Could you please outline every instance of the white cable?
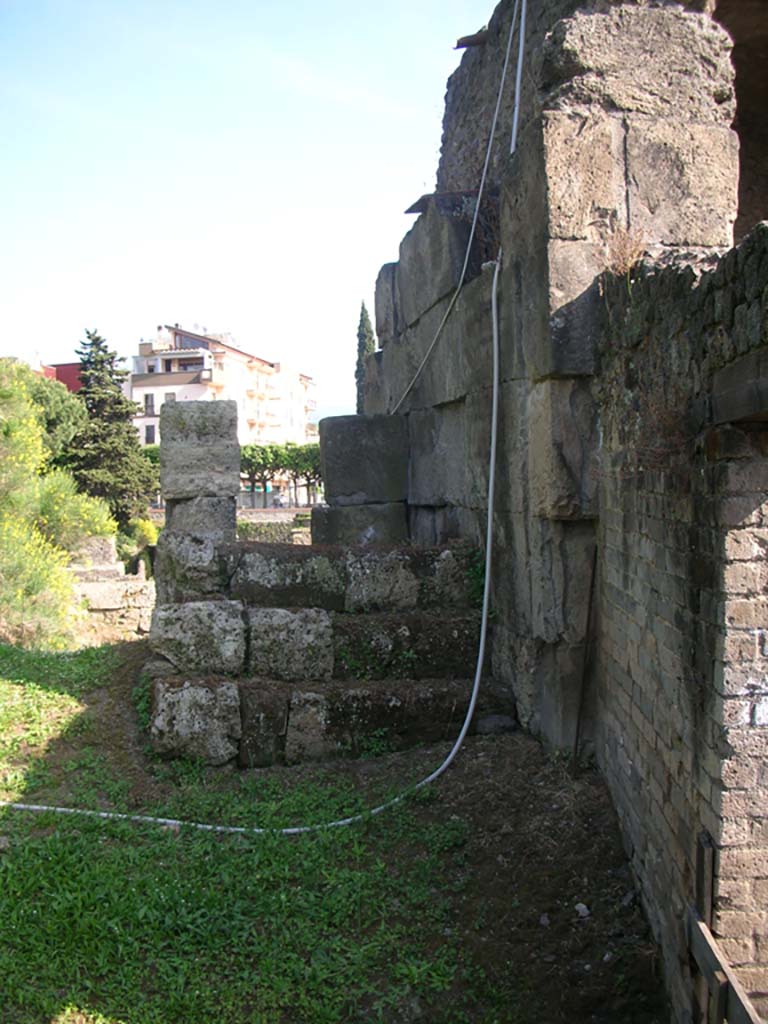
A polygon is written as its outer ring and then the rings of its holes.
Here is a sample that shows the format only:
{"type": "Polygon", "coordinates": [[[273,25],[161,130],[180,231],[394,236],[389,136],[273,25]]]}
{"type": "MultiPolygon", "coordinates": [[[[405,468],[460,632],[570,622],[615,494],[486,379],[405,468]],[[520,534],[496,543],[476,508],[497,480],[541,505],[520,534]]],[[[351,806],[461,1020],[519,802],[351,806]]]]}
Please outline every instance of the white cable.
{"type": "MultiPolygon", "coordinates": [[[[430,344],[413,377],[399,400],[389,414],[396,414],[418,379],[439,339],[461,291],[464,283],[468,266],[491,156],[496,127],[501,105],[519,7],[521,0],[516,0],[507,43],[499,88],[488,140],[482,173],[462,269],[455,291],[430,344]]],[[[524,26],[521,22],[520,44],[518,58],[517,79],[521,77],[524,38],[523,33],[524,26]]],[[[518,123],[520,98],[518,89],[515,95],[513,125],[518,123]]]]}
{"type": "Polygon", "coordinates": [[[351,825],[377,815],[401,802],[413,793],[435,781],[447,770],[462,746],[474,714],[479,691],[485,652],[489,614],[493,534],[493,516],[498,419],[499,375],[499,327],[497,294],[502,255],[500,250],[495,265],[492,289],[492,326],[493,373],[489,475],[487,498],[488,506],[486,528],[486,559],[479,646],[470,701],[461,730],[450,751],[440,766],[428,776],[392,799],[370,810],[345,818],[322,824],[275,829],[243,826],[216,825],[143,815],[0,801],[0,806],[23,811],[72,815],[163,826],[174,828],[184,827],[217,833],[298,835],[351,825]]]}
{"type": "Polygon", "coordinates": [[[515,98],[510,148],[510,156],[516,152],[521,100],[521,88],[524,59],[524,50],[527,8],[527,0],[522,0],[518,53],[515,84],[515,98]]]}

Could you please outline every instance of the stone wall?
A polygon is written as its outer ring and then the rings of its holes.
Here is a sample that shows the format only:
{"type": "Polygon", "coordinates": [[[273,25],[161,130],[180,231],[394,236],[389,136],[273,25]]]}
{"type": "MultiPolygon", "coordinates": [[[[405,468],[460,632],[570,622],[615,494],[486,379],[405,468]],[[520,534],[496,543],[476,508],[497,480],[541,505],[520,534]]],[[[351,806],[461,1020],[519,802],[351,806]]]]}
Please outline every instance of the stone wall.
{"type": "Polygon", "coordinates": [[[762,640],[768,621],[764,597],[768,574],[768,431],[763,418],[768,410],[760,365],[768,356],[768,227],[760,225],[737,250],[709,267],[638,268],[628,279],[603,280],[607,311],[596,387],[604,436],[599,494],[600,589],[595,712],[598,758],[614,795],[629,850],[658,934],[668,935],[668,976],[681,986],[677,1001],[684,1002],[686,949],[681,925],[695,878],[696,839],[705,828],[719,849],[714,927],[725,952],[751,993],[768,993],[765,881],[768,877],[768,685],[762,640]]]}
{"type": "MultiPolygon", "coordinates": [[[[513,693],[521,722],[553,745],[570,749],[577,731],[590,738],[614,796],[644,901],[659,940],[678,1021],[693,1020],[684,910],[695,899],[696,841],[705,829],[717,845],[714,926],[727,954],[758,1001],[768,992],[766,923],[768,735],[762,662],[764,652],[768,468],[763,420],[768,419],[767,230],[761,226],[731,252],[738,201],[738,149],[729,38],[711,17],[715,4],[552,3],[536,5],[530,30],[518,152],[507,157],[511,95],[507,95],[491,177],[500,197],[498,234],[504,253],[500,288],[501,378],[497,499],[495,507],[493,675],[513,693]],[[590,671],[584,675],[588,597],[596,550],[597,579],[590,671]]],[[[407,425],[409,474],[406,501],[410,537],[419,544],[459,537],[480,541],[485,510],[490,411],[491,272],[474,253],[469,277],[431,360],[397,411],[407,425]]],[[[401,245],[399,262],[382,267],[376,289],[376,320],[382,348],[367,363],[365,413],[384,414],[395,408],[432,340],[457,282],[467,221],[439,195],[421,202],[422,213],[401,245]]],[[[513,2],[504,1],[492,17],[486,47],[470,51],[449,83],[438,191],[475,189],[513,2]]],[[[743,225],[764,196],[741,211],[743,225]]]]}
{"type": "Polygon", "coordinates": [[[86,539],[74,554],[70,569],[74,579],[75,596],[82,604],[85,612],[78,629],[78,639],[81,644],[96,646],[105,643],[112,643],[144,637],[149,633],[151,617],[155,602],[155,581],[146,577],[144,563],[140,561],[138,574],[126,574],[123,563],[118,559],[114,537],[92,537],[86,539]]]}

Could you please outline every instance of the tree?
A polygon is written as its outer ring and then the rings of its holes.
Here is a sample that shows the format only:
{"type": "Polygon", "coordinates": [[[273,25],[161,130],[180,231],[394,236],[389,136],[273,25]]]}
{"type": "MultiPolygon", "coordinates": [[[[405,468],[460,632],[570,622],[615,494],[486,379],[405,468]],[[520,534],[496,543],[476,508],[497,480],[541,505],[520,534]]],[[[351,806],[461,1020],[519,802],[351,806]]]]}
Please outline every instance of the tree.
{"type": "Polygon", "coordinates": [[[376,350],[376,342],[369,315],[364,302],[361,305],[360,317],[357,332],[357,359],[355,376],[357,395],[357,403],[356,410],[358,414],[363,413],[363,402],[365,375],[365,358],[376,350]]]}
{"type": "Polygon", "coordinates": [[[309,443],[301,446],[302,477],[307,489],[308,504],[313,504],[313,495],[316,491],[317,484],[322,481],[322,473],[320,455],[320,446],[316,443],[309,443]]]}
{"type": "Polygon", "coordinates": [[[5,374],[13,378],[15,388],[22,386],[33,406],[42,430],[42,442],[44,447],[45,461],[41,471],[46,472],[63,464],[63,454],[74,437],[85,425],[87,414],[84,404],[77,395],[70,392],[61,382],[47,378],[19,360],[10,358],[3,360],[5,374]]]}
{"type": "Polygon", "coordinates": [[[79,393],[87,411],[88,419],[84,427],[77,433],[68,446],[66,462],[80,488],[90,495],[105,499],[120,528],[124,530],[132,517],[140,515],[146,508],[154,490],[153,466],[142,455],[137,432],[131,421],[139,407],[124,395],[122,386],[128,374],[119,368],[117,353],[109,350],[106,341],[95,331],[86,331],[86,339],[79,348],[81,389],[79,393]]]}
{"type": "Polygon", "coordinates": [[[32,370],[13,359],[0,359],[0,637],[6,640],[49,647],[63,646],[75,640],[77,608],[70,576],[66,569],[70,551],[84,536],[114,533],[115,527],[104,502],[76,492],[74,480],[62,469],[53,469],[47,464],[41,408],[32,401],[30,391],[35,382],[32,370]]]}
{"type": "Polygon", "coordinates": [[[255,507],[255,487],[258,482],[262,489],[263,507],[267,508],[267,488],[281,467],[280,446],[270,444],[264,445],[248,444],[241,447],[241,472],[247,477],[251,491],[251,507],[255,507]]]}
{"type": "Polygon", "coordinates": [[[290,478],[293,484],[294,503],[297,507],[299,503],[298,487],[299,481],[304,477],[304,463],[303,446],[298,445],[293,442],[287,442],[282,448],[283,454],[282,467],[290,478]]]}

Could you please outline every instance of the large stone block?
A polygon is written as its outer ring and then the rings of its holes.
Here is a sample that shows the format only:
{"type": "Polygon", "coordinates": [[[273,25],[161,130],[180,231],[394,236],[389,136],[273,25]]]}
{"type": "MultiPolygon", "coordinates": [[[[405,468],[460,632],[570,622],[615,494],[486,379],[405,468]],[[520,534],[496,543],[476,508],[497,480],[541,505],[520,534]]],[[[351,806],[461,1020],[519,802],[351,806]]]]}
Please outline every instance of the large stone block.
{"type": "Polygon", "coordinates": [[[312,509],[311,526],[312,543],[319,545],[332,545],[375,546],[407,543],[409,536],[405,502],[383,504],[350,506],[335,508],[316,506],[312,509]]]}
{"type": "Polygon", "coordinates": [[[240,452],[237,440],[237,407],[234,401],[163,403],[160,418],[160,474],[161,490],[166,500],[232,496],[238,494],[240,489],[240,452]]]}
{"type": "Polygon", "coordinates": [[[217,542],[231,542],[235,540],[236,532],[236,502],[234,497],[198,497],[185,500],[168,501],[166,505],[166,516],[165,533],[184,533],[193,534],[199,537],[206,536],[217,542]]]}
{"type": "Polygon", "coordinates": [[[249,644],[248,668],[252,674],[269,678],[292,681],[329,679],[333,672],[334,658],[331,615],[327,611],[316,609],[250,608],[248,612],[249,644]]]}
{"type": "Polygon", "coordinates": [[[160,680],[154,682],[150,730],[153,749],[160,754],[198,758],[208,764],[221,765],[233,759],[238,754],[238,743],[241,733],[240,698],[237,683],[226,680],[160,680]]]}
{"type": "Polygon", "coordinates": [[[472,612],[446,614],[402,613],[393,615],[388,613],[342,615],[334,614],[333,635],[335,656],[334,677],[339,679],[432,678],[452,678],[469,676],[473,673],[478,641],[479,614],[472,612]]]}
{"type": "Polygon", "coordinates": [[[448,504],[461,504],[465,502],[465,417],[464,402],[460,401],[427,410],[411,412],[408,418],[411,457],[410,462],[408,504],[437,506],[448,504]]]}
{"type": "Polygon", "coordinates": [[[219,673],[236,676],[241,674],[244,666],[246,634],[242,604],[231,601],[197,601],[184,604],[174,604],[157,607],[153,615],[149,642],[155,653],[165,657],[182,672],[219,673]]]}
{"type": "Polygon", "coordinates": [[[82,581],[77,586],[77,590],[80,597],[85,600],[89,611],[104,611],[120,609],[124,605],[126,592],[125,585],[126,576],[114,579],[82,581]]]}
{"type": "Polygon", "coordinates": [[[730,128],[720,125],[682,124],[675,120],[659,121],[652,118],[633,116],[628,119],[627,141],[628,197],[633,229],[650,242],[686,246],[728,246],[732,244],[733,230],[738,204],[738,138],[730,128]]]}
{"type": "MultiPolygon", "coordinates": [[[[465,680],[432,680],[421,682],[395,680],[388,684],[364,682],[349,686],[325,684],[311,690],[294,688],[292,692],[285,747],[285,760],[290,763],[342,756],[359,756],[382,744],[391,749],[404,749],[420,743],[437,742],[456,737],[463,722],[471,694],[471,681],[465,680]]],[[[494,686],[486,686],[482,691],[472,729],[507,731],[514,727],[513,706],[494,686]]]]}
{"type": "Polygon", "coordinates": [[[116,546],[116,538],[112,536],[92,536],[84,538],[78,542],[76,547],[73,551],[71,558],[73,563],[85,566],[111,566],[118,562],[116,546]]]}
{"type": "Polygon", "coordinates": [[[527,566],[530,577],[531,599],[531,618],[530,629],[533,636],[553,644],[562,639],[571,645],[583,642],[586,620],[595,539],[594,522],[557,522],[540,518],[530,518],[528,525],[528,541],[527,566]]]}
{"type": "Polygon", "coordinates": [[[226,576],[230,579],[230,592],[232,597],[247,604],[273,608],[284,607],[308,607],[342,611],[345,606],[346,573],[344,557],[340,551],[328,550],[319,552],[312,548],[299,545],[282,545],[251,543],[240,543],[219,549],[226,576]]]}
{"type": "Polygon", "coordinates": [[[221,442],[237,442],[237,405],[236,401],[189,401],[166,403],[162,405],[160,415],[160,432],[163,443],[214,446],[221,442]]]}
{"type": "Polygon", "coordinates": [[[344,506],[396,502],[405,500],[407,495],[408,461],[408,435],[405,417],[377,415],[332,417],[321,420],[319,425],[323,478],[326,499],[331,506],[344,506]]]}
{"type": "Polygon", "coordinates": [[[625,198],[624,129],[622,120],[600,112],[548,111],[543,114],[544,158],[546,169],[549,235],[554,239],[597,241],[609,226],[608,219],[614,214],[624,215],[625,198]]]}
{"type": "Polygon", "coordinates": [[[340,752],[340,746],[336,737],[329,734],[328,726],[329,712],[329,703],[326,693],[301,690],[292,693],[285,742],[285,760],[291,764],[331,757],[340,752]]]}
{"type": "Polygon", "coordinates": [[[596,346],[602,324],[602,308],[597,278],[606,268],[605,248],[602,243],[552,239],[547,246],[549,293],[548,294],[549,316],[547,333],[540,339],[533,333],[526,349],[527,364],[531,376],[535,379],[560,376],[585,376],[594,373],[596,346]]]}
{"type": "Polygon", "coordinates": [[[284,760],[290,701],[290,693],[282,683],[270,685],[260,681],[243,681],[240,686],[242,733],[238,756],[239,765],[245,768],[266,767],[284,760]]]}
{"type": "Polygon", "coordinates": [[[678,7],[651,8],[623,4],[598,14],[580,13],[559,22],[547,38],[544,55],[543,88],[551,92],[546,105],[601,107],[607,111],[637,112],[655,118],[698,123],[730,125],[734,116],[733,69],[730,62],[731,41],[726,32],[709,17],[688,14],[678,7]]]}
{"type": "Polygon", "coordinates": [[[226,579],[222,573],[212,535],[197,536],[192,534],[171,532],[164,530],[158,539],[155,557],[155,574],[159,604],[172,604],[203,599],[226,592],[226,579]]]}
{"type": "Polygon", "coordinates": [[[528,399],[528,424],[529,446],[528,468],[531,512],[535,515],[555,519],[591,518],[596,514],[597,468],[597,414],[588,384],[580,379],[545,380],[531,388],[528,399]]]}
{"type": "Polygon", "coordinates": [[[449,549],[403,548],[391,551],[349,551],[347,555],[347,584],[345,610],[351,612],[386,611],[438,608],[471,608],[475,599],[473,591],[477,552],[467,545],[457,544],[449,549]]]}
{"type": "Polygon", "coordinates": [[[432,306],[454,290],[459,280],[468,242],[472,211],[468,209],[468,217],[441,213],[435,204],[430,204],[426,212],[421,215],[401,243],[395,278],[404,325],[411,326],[432,306]]]}
{"type": "Polygon", "coordinates": [[[345,600],[345,610],[351,612],[363,612],[381,610],[413,609],[418,605],[419,593],[419,581],[413,569],[408,552],[404,550],[382,552],[350,552],[347,559],[347,584],[345,600]]]}
{"type": "Polygon", "coordinates": [[[383,347],[401,333],[401,317],[397,294],[396,263],[387,263],[382,266],[377,277],[375,287],[375,326],[379,345],[383,347]]]}

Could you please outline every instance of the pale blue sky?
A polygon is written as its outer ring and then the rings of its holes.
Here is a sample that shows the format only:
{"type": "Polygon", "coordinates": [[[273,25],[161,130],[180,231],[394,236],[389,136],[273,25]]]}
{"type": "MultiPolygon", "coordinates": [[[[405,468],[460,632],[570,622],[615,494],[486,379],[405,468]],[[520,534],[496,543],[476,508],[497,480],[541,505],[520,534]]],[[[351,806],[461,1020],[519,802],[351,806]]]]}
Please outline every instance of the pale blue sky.
{"type": "Polygon", "coordinates": [[[479,29],[490,17],[494,0],[396,0],[373,4],[352,0],[282,3],[258,0],[0,0],[0,262],[1,354],[59,363],[71,360],[85,328],[95,327],[125,356],[161,322],[231,331],[242,346],[270,360],[281,360],[317,377],[320,415],[353,410],[355,337],[361,299],[373,313],[373,285],[380,264],[396,258],[400,239],[414,221],[401,212],[435,183],[445,82],[461,55],[452,49],[457,37],[479,29]]]}

